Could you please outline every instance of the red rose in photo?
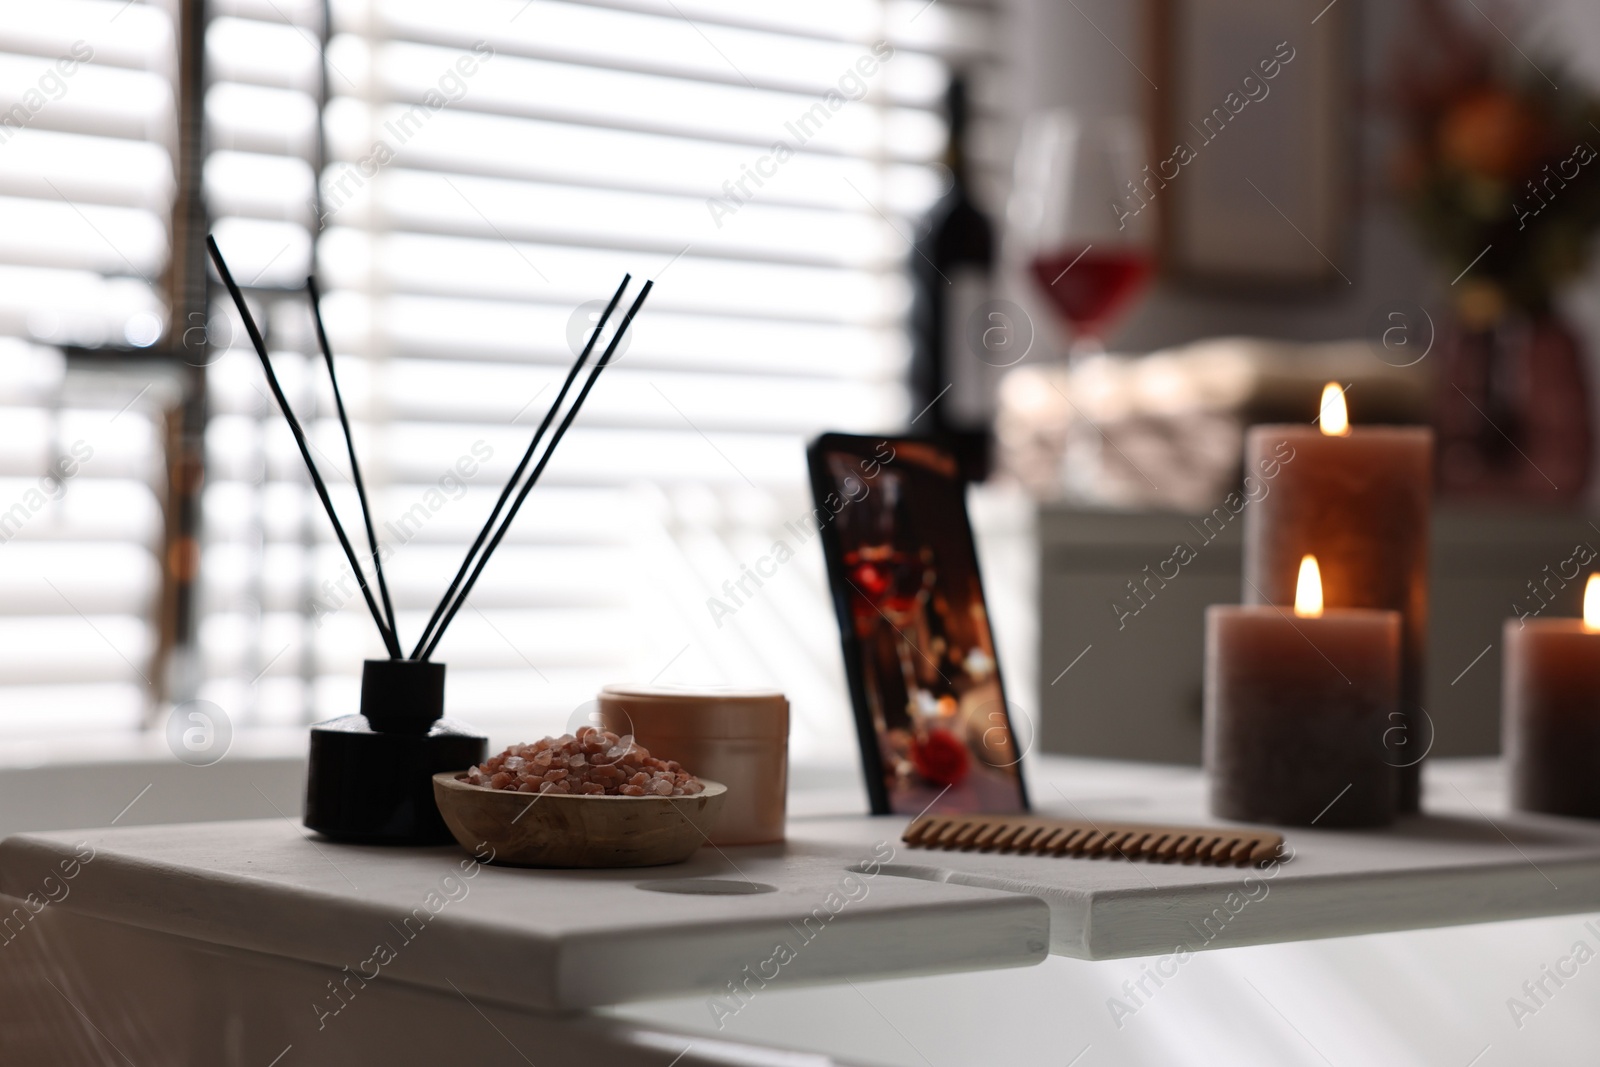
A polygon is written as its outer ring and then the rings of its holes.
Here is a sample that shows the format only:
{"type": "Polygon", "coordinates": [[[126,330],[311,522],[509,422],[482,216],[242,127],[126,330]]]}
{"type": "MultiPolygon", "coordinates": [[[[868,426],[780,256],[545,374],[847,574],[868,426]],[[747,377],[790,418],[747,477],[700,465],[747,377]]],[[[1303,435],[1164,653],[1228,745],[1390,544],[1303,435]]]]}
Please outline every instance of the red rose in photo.
{"type": "Polygon", "coordinates": [[[950,731],[941,727],[932,727],[922,737],[913,742],[910,754],[913,765],[921,776],[934,783],[943,786],[958,786],[966,777],[970,768],[970,756],[962,742],[950,731]]]}

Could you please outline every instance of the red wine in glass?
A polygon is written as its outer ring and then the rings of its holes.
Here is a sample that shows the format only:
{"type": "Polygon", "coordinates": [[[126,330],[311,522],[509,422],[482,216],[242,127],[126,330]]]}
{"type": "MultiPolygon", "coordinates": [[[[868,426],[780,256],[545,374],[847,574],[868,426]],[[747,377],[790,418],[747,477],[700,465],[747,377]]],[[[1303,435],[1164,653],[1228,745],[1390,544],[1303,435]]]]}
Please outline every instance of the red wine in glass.
{"type": "Polygon", "coordinates": [[[1138,247],[1109,247],[1103,249],[1090,245],[1086,247],[1069,247],[1035,256],[1029,266],[1036,282],[1079,337],[1099,339],[1149,280],[1154,268],[1153,257],[1138,247]]]}
{"type": "Polygon", "coordinates": [[[853,586],[859,595],[855,598],[857,623],[866,622],[871,627],[880,612],[897,626],[906,624],[914,610],[922,587],[923,566],[908,553],[886,545],[867,545],[845,554],[845,561],[853,586]]]}

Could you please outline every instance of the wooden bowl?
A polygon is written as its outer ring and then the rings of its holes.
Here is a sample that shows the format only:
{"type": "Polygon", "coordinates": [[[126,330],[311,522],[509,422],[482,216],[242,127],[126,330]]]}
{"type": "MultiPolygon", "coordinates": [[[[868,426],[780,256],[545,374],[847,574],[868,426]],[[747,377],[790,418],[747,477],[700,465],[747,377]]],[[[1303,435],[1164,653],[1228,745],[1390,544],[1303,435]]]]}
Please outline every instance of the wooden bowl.
{"type": "Polygon", "coordinates": [[[529,794],[470,784],[464,780],[464,770],[433,775],[434,795],[442,817],[460,846],[480,856],[486,846],[493,850],[493,863],[517,866],[565,868],[612,868],[654,866],[683,862],[705,843],[725,800],[726,786],[703,779],[704,791],[696,795],[635,797],[601,795],[529,794]]]}

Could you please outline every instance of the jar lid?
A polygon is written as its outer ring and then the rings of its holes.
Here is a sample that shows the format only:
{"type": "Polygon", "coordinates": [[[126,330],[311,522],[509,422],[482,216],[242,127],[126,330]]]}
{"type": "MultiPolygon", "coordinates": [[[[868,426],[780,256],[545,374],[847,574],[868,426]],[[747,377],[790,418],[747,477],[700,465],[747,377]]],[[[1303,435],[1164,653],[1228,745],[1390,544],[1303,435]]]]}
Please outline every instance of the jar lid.
{"type": "Polygon", "coordinates": [[[612,707],[626,714],[632,722],[636,735],[740,739],[787,740],[789,701],[776,689],[706,686],[613,684],[604,686],[598,696],[603,712],[612,707]]]}

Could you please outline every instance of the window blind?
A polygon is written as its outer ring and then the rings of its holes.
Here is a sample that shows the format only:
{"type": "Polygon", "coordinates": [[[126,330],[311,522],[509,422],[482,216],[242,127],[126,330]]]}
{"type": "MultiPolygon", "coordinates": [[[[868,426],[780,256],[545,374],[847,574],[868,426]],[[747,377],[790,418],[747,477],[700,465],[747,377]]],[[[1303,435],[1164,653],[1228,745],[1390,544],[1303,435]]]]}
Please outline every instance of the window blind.
{"type": "MultiPolygon", "coordinates": [[[[208,37],[217,80],[207,101],[218,148],[207,171],[220,240],[238,275],[296,285],[314,246],[327,322],[355,429],[408,651],[542,414],[596,310],[626,270],[657,285],[621,360],[605,376],[435,656],[449,665],[448,708],[505,741],[562,729],[606,681],[630,680],[776,684],[792,697],[796,756],[849,750],[850,719],[820,555],[801,530],[811,507],[804,484],[803,441],[821,429],[890,433],[906,426],[903,265],[914,220],[941,192],[939,103],[949,62],[994,68],[993,15],[981,6],[853,0],[752,5],[713,0],[569,3],[558,0],[332,0],[324,69],[304,66],[302,44],[323,32],[318,11],[229,0],[208,37]],[[797,554],[728,617],[715,617],[706,604],[786,538],[797,554]]],[[[240,334],[212,365],[204,562],[207,694],[246,721],[288,722],[355,711],[360,659],[382,648],[240,334]]],[[[259,290],[280,371],[313,435],[349,528],[359,520],[323,371],[308,361],[303,307],[259,290]]]]}
{"type": "MultiPolygon", "coordinates": [[[[287,428],[269,395],[256,355],[223,288],[215,284],[204,329],[211,346],[207,370],[206,483],[202,498],[198,639],[201,683],[196,694],[219,707],[235,728],[300,724],[310,718],[319,666],[307,611],[324,547],[335,547],[287,428]]],[[[326,23],[320,0],[214,0],[205,32],[207,82],[204,109],[208,150],[203,188],[214,231],[266,337],[286,391],[327,455],[325,418],[332,410],[308,373],[308,327],[301,290],[314,258],[317,176],[323,157],[319,120],[325,94],[322,58],[326,23]]],[[[325,466],[343,504],[344,476],[325,466]]]]}
{"type": "Polygon", "coordinates": [[[143,349],[158,341],[166,322],[159,281],[168,259],[176,129],[174,20],[168,4],[102,0],[55,0],[48,4],[10,4],[0,25],[0,723],[0,736],[138,727],[153,705],[162,523],[164,410],[177,399],[169,378],[130,358],[97,368],[67,353],[77,346],[143,349]]]}

